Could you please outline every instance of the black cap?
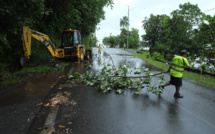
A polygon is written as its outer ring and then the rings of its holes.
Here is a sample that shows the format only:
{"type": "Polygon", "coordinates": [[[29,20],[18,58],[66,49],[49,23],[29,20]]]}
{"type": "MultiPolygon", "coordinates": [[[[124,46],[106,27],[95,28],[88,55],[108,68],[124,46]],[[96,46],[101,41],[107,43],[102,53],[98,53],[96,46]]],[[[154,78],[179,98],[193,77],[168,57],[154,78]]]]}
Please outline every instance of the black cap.
{"type": "Polygon", "coordinates": [[[187,52],[184,48],[184,50],[181,50],[181,55],[185,54],[188,55],[191,53],[187,52]]]}

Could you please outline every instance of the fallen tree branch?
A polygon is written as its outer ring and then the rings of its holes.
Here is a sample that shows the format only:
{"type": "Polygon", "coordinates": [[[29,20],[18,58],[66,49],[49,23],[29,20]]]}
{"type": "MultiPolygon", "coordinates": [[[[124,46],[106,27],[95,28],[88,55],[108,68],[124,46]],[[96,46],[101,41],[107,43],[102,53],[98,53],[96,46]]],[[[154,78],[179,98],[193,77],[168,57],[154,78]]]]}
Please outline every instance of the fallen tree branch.
{"type": "MultiPolygon", "coordinates": [[[[129,78],[140,78],[149,77],[147,76],[107,76],[110,77],[116,77],[129,78]]],[[[156,76],[167,72],[165,71],[163,72],[162,72],[151,75],[149,76],[156,76]]]]}

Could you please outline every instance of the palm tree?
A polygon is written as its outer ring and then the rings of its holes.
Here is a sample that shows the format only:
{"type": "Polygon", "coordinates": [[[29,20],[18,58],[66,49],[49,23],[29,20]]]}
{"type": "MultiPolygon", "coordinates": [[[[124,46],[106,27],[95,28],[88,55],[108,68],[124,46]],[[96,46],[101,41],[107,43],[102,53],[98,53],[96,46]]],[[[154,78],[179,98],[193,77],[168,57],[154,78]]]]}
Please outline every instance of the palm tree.
{"type": "Polygon", "coordinates": [[[125,16],[124,17],[120,19],[120,26],[123,27],[123,28],[128,26],[129,25],[128,22],[128,18],[129,17],[125,16]]]}

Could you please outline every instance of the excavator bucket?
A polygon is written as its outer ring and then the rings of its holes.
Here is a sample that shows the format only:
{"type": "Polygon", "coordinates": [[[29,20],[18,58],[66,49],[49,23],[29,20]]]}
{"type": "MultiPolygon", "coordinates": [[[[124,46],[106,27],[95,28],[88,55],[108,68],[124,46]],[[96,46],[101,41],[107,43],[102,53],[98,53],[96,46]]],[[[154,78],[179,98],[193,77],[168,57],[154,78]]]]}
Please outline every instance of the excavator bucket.
{"type": "Polygon", "coordinates": [[[28,61],[27,57],[24,56],[20,58],[20,63],[22,67],[25,67],[27,64],[27,59],[28,61]]]}

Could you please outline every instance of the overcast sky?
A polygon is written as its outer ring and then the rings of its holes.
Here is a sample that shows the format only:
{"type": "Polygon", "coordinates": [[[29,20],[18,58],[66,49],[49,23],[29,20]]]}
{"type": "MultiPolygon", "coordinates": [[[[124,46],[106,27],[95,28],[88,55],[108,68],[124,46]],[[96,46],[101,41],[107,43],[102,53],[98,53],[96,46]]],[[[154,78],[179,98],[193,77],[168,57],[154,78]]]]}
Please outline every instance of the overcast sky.
{"type": "Polygon", "coordinates": [[[129,20],[130,24],[129,28],[131,31],[131,28],[135,28],[139,30],[139,35],[143,35],[144,31],[142,27],[142,22],[146,16],[147,17],[149,18],[150,14],[158,15],[165,14],[169,16],[171,12],[177,9],[179,9],[179,4],[183,4],[189,2],[192,4],[198,4],[198,6],[201,10],[202,11],[209,15],[214,16],[215,14],[215,4],[215,0],[114,0],[113,10],[109,7],[105,7],[105,20],[102,20],[98,26],[97,27],[96,36],[100,43],[102,44],[102,39],[111,35],[109,34],[115,35],[115,36],[120,34],[120,20],[123,16],[127,16],[128,14],[128,5],[129,7],[129,20]],[[209,11],[207,10],[213,9],[214,9],[214,10],[209,11]]]}

